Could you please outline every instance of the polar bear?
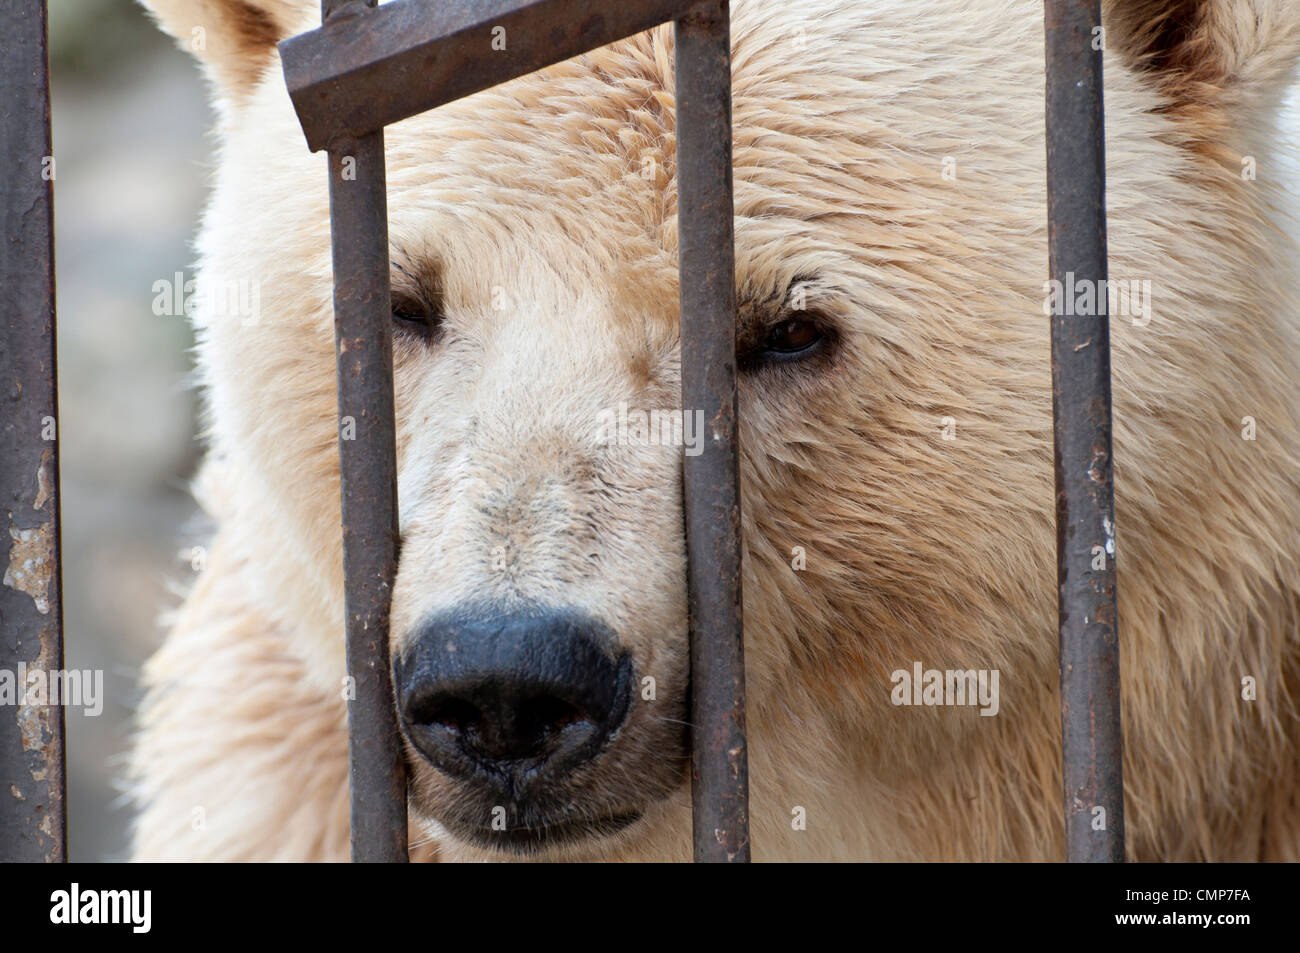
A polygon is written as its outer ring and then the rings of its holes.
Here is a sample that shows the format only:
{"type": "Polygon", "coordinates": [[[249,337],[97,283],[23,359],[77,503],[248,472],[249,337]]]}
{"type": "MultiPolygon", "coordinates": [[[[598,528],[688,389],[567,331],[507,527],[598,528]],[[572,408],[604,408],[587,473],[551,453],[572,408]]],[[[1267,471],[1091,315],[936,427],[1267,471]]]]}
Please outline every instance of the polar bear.
{"type": "MultiPolygon", "coordinates": [[[[752,843],[755,860],[1048,860],[1063,857],[1047,280],[1042,4],[1020,0],[738,0],[732,6],[736,266],[752,843]],[[979,672],[988,704],[904,704],[899,672],[979,672]]],[[[593,423],[679,407],[673,34],[667,25],[394,125],[387,129],[401,545],[391,643],[410,770],[412,855],[422,859],[688,860],[691,855],[686,725],[687,631],[679,446],[671,439],[600,440],[593,423]]],[[[1300,56],[1300,6],[1280,0],[1112,0],[1104,9],[1110,276],[1139,294],[1112,322],[1117,533],[1128,856],[1135,860],[1295,859],[1300,849],[1300,328],[1292,221],[1285,216],[1279,107],[1300,56]]],[[[220,157],[198,243],[203,283],[252,282],[261,308],[253,320],[207,303],[195,314],[209,449],[196,492],[219,526],[203,571],[149,667],[131,776],[140,808],[133,852],[143,859],[346,859],[348,848],[344,633],[327,179],[324,155],[309,153],[284,88],[275,42],[320,25],[316,0],[146,0],[160,22],[202,62],[219,109],[220,157]]]]}

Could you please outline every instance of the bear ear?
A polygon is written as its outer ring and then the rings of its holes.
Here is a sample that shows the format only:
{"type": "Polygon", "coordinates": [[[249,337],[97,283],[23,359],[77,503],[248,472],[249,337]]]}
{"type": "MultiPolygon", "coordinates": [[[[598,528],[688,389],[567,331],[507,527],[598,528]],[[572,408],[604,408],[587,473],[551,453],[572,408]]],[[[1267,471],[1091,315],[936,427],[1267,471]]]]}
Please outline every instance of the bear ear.
{"type": "Polygon", "coordinates": [[[162,28],[177,40],[179,46],[199,58],[217,88],[219,97],[238,103],[249,93],[271,59],[277,42],[291,35],[319,25],[319,0],[141,0],[162,28]]]}
{"type": "Polygon", "coordinates": [[[1300,0],[1103,0],[1107,44],[1116,48],[1136,71],[1147,73],[1177,102],[1216,104],[1245,100],[1286,80],[1300,60],[1300,0]]]}

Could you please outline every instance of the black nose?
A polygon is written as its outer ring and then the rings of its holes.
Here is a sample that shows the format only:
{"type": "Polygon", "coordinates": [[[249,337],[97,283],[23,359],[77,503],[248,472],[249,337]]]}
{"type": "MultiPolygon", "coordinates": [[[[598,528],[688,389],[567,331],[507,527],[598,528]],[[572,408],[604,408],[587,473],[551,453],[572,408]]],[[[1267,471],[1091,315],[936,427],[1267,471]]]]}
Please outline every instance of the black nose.
{"type": "Polygon", "coordinates": [[[438,768],[456,777],[485,775],[516,788],[538,777],[550,779],[567,774],[594,757],[623,722],[631,698],[631,665],[627,655],[617,654],[612,632],[575,611],[533,609],[507,612],[479,609],[442,614],[425,620],[394,664],[395,689],[404,727],[410,741],[438,768]]]}

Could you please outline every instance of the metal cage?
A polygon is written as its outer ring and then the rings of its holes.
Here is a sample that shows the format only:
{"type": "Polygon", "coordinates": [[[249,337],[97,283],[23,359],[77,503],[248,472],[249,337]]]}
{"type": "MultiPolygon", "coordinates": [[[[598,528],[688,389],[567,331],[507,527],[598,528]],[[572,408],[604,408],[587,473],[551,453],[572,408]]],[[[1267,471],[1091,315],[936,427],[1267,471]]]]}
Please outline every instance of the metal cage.
{"type": "MultiPolygon", "coordinates": [[[[386,125],[666,22],[674,23],[683,408],[702,410],[710,428],[705,453],[683,457],[691,633],[692,794],[696,861],[746,863],[750,858],[741,595],[740,497],[738,492],[729,6],[725,0],[401,0],[322,0],[322,27],[280,44],[285,79],[310,149],[328,151],[339,416],[368,422],[340,447],[349,672],[357,689],[348,709],[353,860],[401,862],[407,859],[406,779],[389,666],[388,613],[399,554],[384,137],[386,125]],[[489,48],[492,28],[504,27],[511,39],[508,52],[489,48]]],[[[0,252],[0,363],[4,380],[0,467],[10,528],[9,555],[34,558],[33,578],[0,588],[0,666],[62,665],[56,441],[40,436],[56,410],[51,183],[39,174],[50,147],[44,0],[0,0],[0,63],[4,76],[0,154],[8,173],[2,199],[6,240],[0,252]]],[[[1108,318],[1104,315],[1051,319],[1066,855],[1072,861],[1123,861],[1124,849],[1115,575],[1108,318]],[[1092,829],[1098,807],[1105,809],[1105,827],[1092,829]],[[1094,569],[1096,546],[1111,556],[1094,569]]],[[[1107,273],[1103,130],[1099,0],[1046,0],[1048,194],[1051,276],[1103,280],[1107,273]]],[[[52,706],[0,716],[0,777],[14,783],[0,793],[0,860],[65,859],[62,711],[52,706]]]]}

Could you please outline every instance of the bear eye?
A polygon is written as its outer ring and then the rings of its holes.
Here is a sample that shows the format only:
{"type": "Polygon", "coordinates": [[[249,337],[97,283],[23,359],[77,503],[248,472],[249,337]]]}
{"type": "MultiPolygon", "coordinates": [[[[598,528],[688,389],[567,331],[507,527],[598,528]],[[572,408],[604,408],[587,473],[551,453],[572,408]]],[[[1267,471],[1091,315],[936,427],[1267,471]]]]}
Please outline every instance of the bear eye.
{"type": "Polygon", "coordinates": [[[808,318],[797,317],[785,320],[770,329],[763,340],[761,347],[764,355],[776,359],[791,359],[812,351],[824,340],[824,335],[816,322],[808,318]]]}
{"type": "Polygon", "coordinates": [[[391,309],[395,332],[428,340],[441,322],[441,315],[425,301],[420,298],[395,292],[392,295],[392,305],[391,309]]]}

